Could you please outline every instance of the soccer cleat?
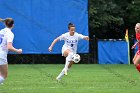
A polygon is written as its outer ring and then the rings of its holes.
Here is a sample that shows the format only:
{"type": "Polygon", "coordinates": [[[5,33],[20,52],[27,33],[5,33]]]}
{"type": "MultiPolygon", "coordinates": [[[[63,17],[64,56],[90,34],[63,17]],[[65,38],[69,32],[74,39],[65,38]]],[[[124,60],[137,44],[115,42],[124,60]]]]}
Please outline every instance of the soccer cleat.
{"type": "Polygon", "coordinates": [[[64,73],[64,75],[68,76],[67,75],[67,70],[65,70],[64,73]]]}
{"type": "Polygon", "coordinates": [[[61,79],[57,77],[56,80],[58,81],[62,80],[61,79]]]}

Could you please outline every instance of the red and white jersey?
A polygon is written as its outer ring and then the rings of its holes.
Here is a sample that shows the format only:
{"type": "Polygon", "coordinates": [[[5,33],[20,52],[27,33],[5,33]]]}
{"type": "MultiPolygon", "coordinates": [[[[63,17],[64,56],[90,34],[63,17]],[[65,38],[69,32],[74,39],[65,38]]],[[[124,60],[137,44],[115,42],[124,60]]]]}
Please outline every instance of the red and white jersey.
{"type": "Polygon", "coordinates": [[[76,53],[77,52],[77,48],[78,42],[79,40],[84,38],[84,35],[80,34],[79,35],[76,31],[72,37],[68,31],[67,33],[65,33],[60,36],[59,37],[60,40],[64,40],[65,42],[62,48],[62,52],[62,54],[64,50],[63,49],[69,49],[73,52],[76,53]]]}
{"type": "MultiPolygon", "coordinates": [[[[136,33],[136,37],[137,41],[140,41],[140,37],[140,33],[136,33]]],[[[138,50],[140,50],[140,42],[138,44],[138,50]]]]}
{"type": "Polygon", "coordinates": [[[11,29],[7,28],[5,28],[1,30],[0,33],[0,58],[5,60],[6,62],[7,60],[7,55],[8,51],[7,44],[9,42],[13,42],[14,35],[11,31],[11,29]]]}

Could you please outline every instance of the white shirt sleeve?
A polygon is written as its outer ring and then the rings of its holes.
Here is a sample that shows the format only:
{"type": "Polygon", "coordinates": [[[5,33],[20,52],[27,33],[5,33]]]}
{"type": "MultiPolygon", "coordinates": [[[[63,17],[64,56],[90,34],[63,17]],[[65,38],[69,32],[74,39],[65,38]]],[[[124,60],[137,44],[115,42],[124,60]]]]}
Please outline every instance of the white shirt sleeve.
{"type": "Polygon", "coordinates": [[[63,35],[59,36],[60,41],[63,40],[67,39],[65,38],[66,34],[61,34],[63,35]]]}
{"type": "Polygon", "coordinates": [[[78,34],[78,40],[83,39],[85,36],[81,34],[78,34]]]}
{"type": "Polygon", "coordinates": [[[15,35],[11,32],[8,32],[7,35],[7,42],[13,42],[14,36],[15,35]]]}

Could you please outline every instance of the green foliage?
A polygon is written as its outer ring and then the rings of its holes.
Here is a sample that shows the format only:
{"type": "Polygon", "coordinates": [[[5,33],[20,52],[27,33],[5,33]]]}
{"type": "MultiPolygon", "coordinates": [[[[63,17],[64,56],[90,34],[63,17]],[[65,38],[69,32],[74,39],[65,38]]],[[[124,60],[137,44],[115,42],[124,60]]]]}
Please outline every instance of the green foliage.
{"type": "Polygon", "coordinates": [[[98,38],[124,38],[125,29],[128,28],[130,30],[130,34],[134,34],[134,27],[137,22],[139,22],[140,18],[140,10],[139,5],[140,7],[140,1],[138,0],[89,0],[89,24],[90,32],[91,34],[95,34],[98,38]],[[106,34],[111,34],[107,36],[106,34]]]}

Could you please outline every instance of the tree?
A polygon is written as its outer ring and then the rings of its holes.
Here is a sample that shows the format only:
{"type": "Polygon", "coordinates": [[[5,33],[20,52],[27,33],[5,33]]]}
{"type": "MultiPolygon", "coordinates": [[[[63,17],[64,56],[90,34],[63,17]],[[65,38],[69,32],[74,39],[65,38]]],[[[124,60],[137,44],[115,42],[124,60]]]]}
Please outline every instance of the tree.
{"type": "Polygon", "coordinates": [[[125,30],[127,28],[129,29],[131,34],[134,34],[133,28],[134,30],[134,25],[136,24],[139,19],[140,21],[140,11],[139,7],[140,5],[140,1],[138,0],[89,0],[89,31],[92,37],[93,33],[94,34],[99,38],[124,38],[125,30]]]}

